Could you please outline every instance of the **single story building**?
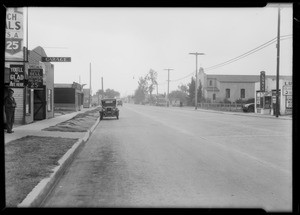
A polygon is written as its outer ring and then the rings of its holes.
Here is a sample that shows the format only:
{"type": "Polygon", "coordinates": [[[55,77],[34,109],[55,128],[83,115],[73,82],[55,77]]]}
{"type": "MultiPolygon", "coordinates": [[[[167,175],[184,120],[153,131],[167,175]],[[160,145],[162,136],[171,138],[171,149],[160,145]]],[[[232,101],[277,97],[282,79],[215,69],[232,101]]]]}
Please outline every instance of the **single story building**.
{"type": "Polygon", "coordinates": [[[54,84],[54,104],[55,110],[63,110],[74,111],[78,111],[82,110],[83,106],[83,99],[84,95],[83,94],[82,87],[83,86],[78,83],[74,82],[71,84],[59,84],[61,83],[54,84]]]}

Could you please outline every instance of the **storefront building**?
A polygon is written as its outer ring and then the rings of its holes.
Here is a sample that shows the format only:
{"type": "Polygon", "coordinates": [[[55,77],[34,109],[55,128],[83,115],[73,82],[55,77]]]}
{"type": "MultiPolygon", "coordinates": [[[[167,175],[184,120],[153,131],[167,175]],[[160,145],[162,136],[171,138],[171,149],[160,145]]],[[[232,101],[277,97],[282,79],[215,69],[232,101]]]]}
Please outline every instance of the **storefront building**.
{"type": "Polygon", "coordinates": [[[54,117],[53,99],[54,79],[54,65],[48,62],[42,62],[42,58],[47,56],[43,48],[41,47],[37,47],[31,51],[27,50],[28,57],[28,61],[20,62],[15,62],[5,61],[5,85],[4,96],[6,96],[8,88],[14,89],[14,95],[17,105],[15,112],[15,120],[14,124],[19,125],[31,123],[35,121],[54,117]]]}
{"type": "MultiPolygon", "coordinates": [[[[277,90],[276,89],[276,76],[266,76],[261,74],[260,82],[255,83],[255,113],[263,114],[276,115],[276,94],[277,90]]],[[[292,115],[292,76],[279,76],[279,84],[278,91],[279,89],[278,97],[279,115],[292,115]]]]}

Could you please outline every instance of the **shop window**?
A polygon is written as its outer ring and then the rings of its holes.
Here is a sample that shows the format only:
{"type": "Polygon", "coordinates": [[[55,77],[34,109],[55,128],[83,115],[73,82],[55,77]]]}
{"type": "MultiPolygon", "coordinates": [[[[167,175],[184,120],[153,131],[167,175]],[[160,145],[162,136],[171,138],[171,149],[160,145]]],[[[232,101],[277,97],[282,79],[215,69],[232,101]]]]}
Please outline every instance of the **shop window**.
{"type": "Polygon", "coordinates": [[[230,89],[226,89],[226,98],[230,98],[230,89]]]}
{"type": "Polygon", "coordinates": [[[241,89],[241,97],[242,99],[245,98],[245,89],[241,89]]]}
{"type": "Polygon", "coordinates": [[[52,90],[50,89],[48,89],[47,96],[47,102],[48,100],[47,105],[47,111],[52,111],[52,90]]]}
{"type": "Polygon", "coordinates": [[[26,87],[25,89],[26,95],[25,104],[26,110],[26,114],[29,114],[27,115],[31,114],[31,89],[26,87]]]}

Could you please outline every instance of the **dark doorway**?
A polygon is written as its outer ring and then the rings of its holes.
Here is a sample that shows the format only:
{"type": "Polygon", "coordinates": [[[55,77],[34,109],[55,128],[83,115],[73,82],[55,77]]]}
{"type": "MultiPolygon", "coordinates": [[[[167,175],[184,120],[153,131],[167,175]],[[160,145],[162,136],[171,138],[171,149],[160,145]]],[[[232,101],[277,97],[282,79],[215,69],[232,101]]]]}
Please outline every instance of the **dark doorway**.
{"type": "Polygon", "coordinates": [[[45,119],[46,101],[45,89],[34,89],[34,120],[40,120],[45,119]]]}

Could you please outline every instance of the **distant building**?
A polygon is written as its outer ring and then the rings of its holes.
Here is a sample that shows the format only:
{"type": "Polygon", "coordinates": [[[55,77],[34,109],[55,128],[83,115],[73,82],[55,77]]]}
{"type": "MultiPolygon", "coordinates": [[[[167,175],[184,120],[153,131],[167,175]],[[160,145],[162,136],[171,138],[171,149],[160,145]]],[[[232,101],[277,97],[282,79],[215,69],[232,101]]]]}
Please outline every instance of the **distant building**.
{"type": "Polygon", "coordinates": [[[83,107],[83,94],[82,87],[79,83],[73,82],[73,84],[54,84],[54,102],[55,110],[65,110],[80,111],[83,107]]]}
{"type": "MultiPolygon", "coordinates": [[[[199,82],[201,82],[203,94],[203,97],[211,102],[221,102],[225,100],[232,102],[236,102],[237,100],[241,100],[246,101],[249,99],[254,99],[256,96],[256,89],[257,91],[256,85],[260,83],[260,75],[207,75],[201,68],[198,74],[199,82]]],[[[292,76],[280,76],[280,80],[292,80],[292,76]]],[[[265,75],[266,80],[275,80],[277,76],[273,76],[265,75]]],[[[269,87],[270,85],[271,81],[267,81],[269,87]]]]}
{"type": "Polygon", "coordinates": [[[83,107],[86,108],[90,108],[92,104],[91,103],[91,93],[90,89],[83,89],[83,95],[84,93],[83,102],[83,107]]]}

